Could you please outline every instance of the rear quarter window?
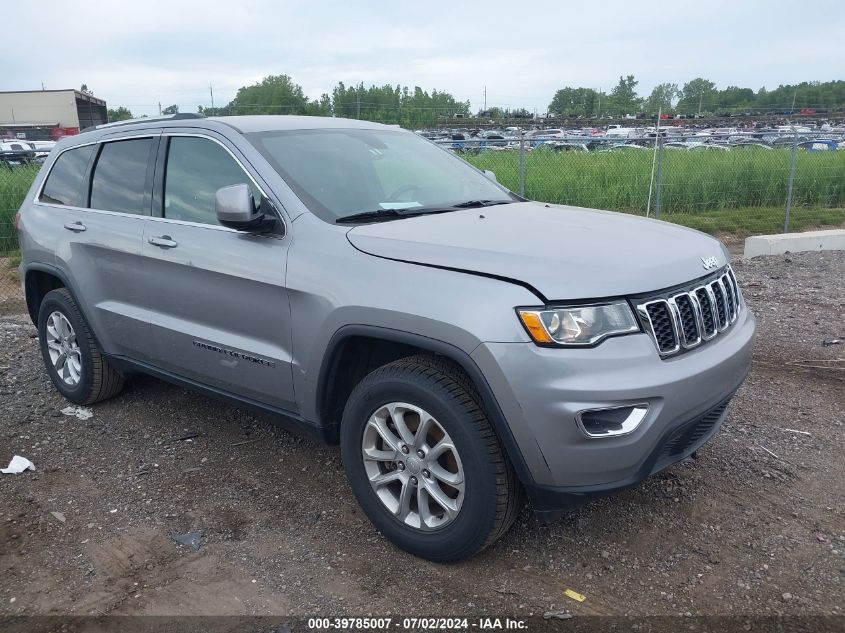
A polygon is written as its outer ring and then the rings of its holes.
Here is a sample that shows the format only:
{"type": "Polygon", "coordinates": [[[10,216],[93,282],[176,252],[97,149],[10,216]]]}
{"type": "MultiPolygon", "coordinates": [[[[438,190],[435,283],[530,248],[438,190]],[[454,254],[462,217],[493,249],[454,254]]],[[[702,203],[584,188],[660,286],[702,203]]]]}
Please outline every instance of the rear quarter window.
{"type": "Polygon", "coordinates": [[[95,148],[94,144],[66,150],[58,158],[49,174],[39,199],[43,202],[62,205],[84,207],[85,203],[84,179],[88,164],[95,148]]]}

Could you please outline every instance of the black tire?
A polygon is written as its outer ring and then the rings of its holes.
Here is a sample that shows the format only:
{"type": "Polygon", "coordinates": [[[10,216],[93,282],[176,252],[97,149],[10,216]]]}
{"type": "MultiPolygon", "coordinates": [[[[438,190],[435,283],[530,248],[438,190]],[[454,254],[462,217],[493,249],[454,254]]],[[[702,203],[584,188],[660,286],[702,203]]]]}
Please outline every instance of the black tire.
{"type": "Polygon", "coordinates": [[[40,304],[38,319],[38,330],[42,355],[46,368],[55,387],[67,400],[79,405],[89,405],[115,396],[123,389],[124,377],[107,362],[71,294],[64,287],[48,292],[40,304]],[[60,312],[70,323],[74,330],[81,357],[81,374],[77,384],[71,387],[61,379],[51,360],[47,344],[47,320],[53,312],[60,312]]]}
{"type": "Polygon", "coordinates": [[[481,400],[468,377],[458,366],[444,358],[418,355],[393,362],[374,370],[355,387],[345,406],[340,434],[343,461],[350,484],[361,507],[378,530],[399,547],[417,556],[437,562],[455,561],[468,558],[493,543],[507,531],[517,516],[522,505],[522,491],[516,476],[489,422],[481,400]],[[432,414],[453,440],[463,465],[466,489],[462,506],[456,518],[441,529],[426,532],[409,526],[395,518],[380,500],[369,483],[362,456],[362,439],[369,417],[380,407],[391,402],[404,402],[420,407],[432,414]]]}

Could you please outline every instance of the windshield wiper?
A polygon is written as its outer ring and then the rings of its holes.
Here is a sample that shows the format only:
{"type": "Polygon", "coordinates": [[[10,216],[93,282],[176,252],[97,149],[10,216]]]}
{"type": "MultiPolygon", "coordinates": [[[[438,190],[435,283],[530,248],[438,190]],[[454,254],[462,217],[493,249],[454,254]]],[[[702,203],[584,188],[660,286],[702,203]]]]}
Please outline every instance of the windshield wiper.
{"type": "Polygon", "coordinates": [[[394,219],[449,212],[454,210],[454,207],[442,208],[432,208],[414,207],[403,209],[382,209],[357,213],[340,217],[335,220],[336,224],[350,223],[372,221],[384,221],[394,219]]]}
{"type": "Polygon", "coordinates": [[[409,215],[408,213],[397,209],[379,209],[381,210],[367,211],[340,217],[335,220],[336,224],[351,223],[362,221],[374,221],[390,219],[409,215]]]}
{"type": "Polygon", "coordinates": [[[451,205],[454,208],[475,208],[492,206],[512,203],[514,201],[507,200],[493,200],[480,199],[476,200],[470,200],[451,205]]]}
{"type": "Polygon", "coordinates": [[[491,200],[480,199],[464,201],[459,203],[441,207],[413,207],[402,209],[381,209],[362,212],[340,217],[335,220],[336,224],[376,221],[385,221],[394,219],[451,212],[460,209],[485,207],[510,203],[513,201],[491,200]]]}

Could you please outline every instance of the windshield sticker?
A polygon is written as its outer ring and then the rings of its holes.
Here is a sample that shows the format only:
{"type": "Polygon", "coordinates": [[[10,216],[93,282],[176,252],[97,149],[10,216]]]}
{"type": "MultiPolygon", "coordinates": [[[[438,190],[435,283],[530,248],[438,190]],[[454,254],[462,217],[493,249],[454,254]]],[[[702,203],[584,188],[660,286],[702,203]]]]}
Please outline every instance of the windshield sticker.
{"type": "Polygon", "coordinates": [[[406,209],[418,207],[422,207],[422,204],[418,202],[413,201],[409,202],[383,202],[378,205],[383,209],[393,210],[398,209],[406,209]]]}

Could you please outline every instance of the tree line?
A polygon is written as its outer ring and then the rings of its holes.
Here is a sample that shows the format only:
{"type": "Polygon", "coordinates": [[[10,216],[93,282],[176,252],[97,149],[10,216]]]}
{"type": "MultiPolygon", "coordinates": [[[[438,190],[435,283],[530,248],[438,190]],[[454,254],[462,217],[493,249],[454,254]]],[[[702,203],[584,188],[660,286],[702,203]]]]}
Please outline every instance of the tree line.
{"type": "MultiPolygon", "coordinates": [[[[232,101],[221,107],[198,107],[198,111],[207,116],[271,114],[332,116],[361,119],[406,127],[420,127],[435,124],[442,119],[468,115],[470,103],[457,101],[450,93],[436,90],[426,91],[419,87],[411,88],[399,85],[365,86],[363,82],[350,87],[339,81],[330,94],[324,93],[317,99],[308,99],[300,85],[296,83],[287,75],[271,75],[252,85],[241,87],[232,101]]],[[[132,113],[124,107],[109,110],[109,121],[125,120],[132,117],[132,113]]],[[[162,114],[173,114],[179,111],[178,106],[172,105],[162,109],[162,114]]]]}
{"type": "Polygon", "coordinates": [[[700,77],[688,81],[681,87],[675,83],[663,83],[656,85],[647,97],[641,97],[636,90],[638,82],[633,75],[620,76],[616,86],[608,93],[590,88],[565,87],[556,92],[548,108],[549,115],[590,118],[608,116],[621,116],[642,113],[655,114],[716,115],[746,112],[763,113],[796,113],[806,109],[833,111],[845,107],[845,81],[808,82],[792,85],[781,85],[771,91],[763,87],[758,90],[734,86],[718,89],[714,82],[700,77]]]}
{"type": "MultiPolygon", "coordinates": [[[[659,83],[646,98],[637,93],[638,82],[633,75],[621,76],[616,86],[609,92],[582,87],[565,87],[557,91],[548,107],[548,114],[555,116],[594,118],[606,116],[618,117],[640,113],[656,114],[715,115],[744,112],[796,112],[808,108],[831,111],[845,107],[845,81],[813,82],[779,86],[774,90],[742,88],[733,85],[719,90],[715,83],[703,78],[695,78],[680,86],[675,83],[659,83]]],[[[199,107],[197,111],[208,116],[258,114],[288,114],[356,118],[413,128],[431,126],[445,119],[470,116],[470,103],[456,100],[449,92],[396,85],[366,86],[362,83],[348,86],[340,81],[332,91],[310,100],[301,87],[285,74],[268,76],[255,84],[241,87],[229,103],[221,107],[199,107]]],[[[523,108],[509,110],[493,107],[476,113],[480,118],[532,118],[535,114],[523,108]]],[[[123,106],[107,110],[111,122],[132,118],[131,110],[123,106]]],[[[177,113],[180,109],[174,104],[161,109],[163,114],[177,113]]]]}
{"type": "Polygon", "coordinates": [[[213,108],[199,108],[200,112],[206,115],[289,114],[356,118],[408,127],[416,127],[435,124],[439,118],[448,118],[469,113],[469,102],[458,102],[450,93],[434,90],[428,92],[419,87],[410,88],[398,85],[365,86],[363,82],[350,87],[339,81],[330,94],[324,93],[317,99],[308,99],[301,87],[287,75],[275,75],[266,77],[258,83],[240,88],[232,101],[223,107],[213,108]]]}

